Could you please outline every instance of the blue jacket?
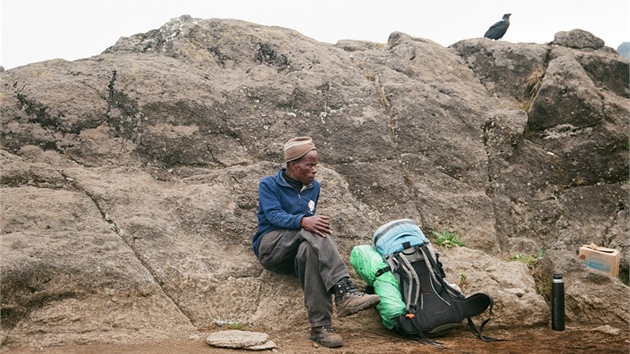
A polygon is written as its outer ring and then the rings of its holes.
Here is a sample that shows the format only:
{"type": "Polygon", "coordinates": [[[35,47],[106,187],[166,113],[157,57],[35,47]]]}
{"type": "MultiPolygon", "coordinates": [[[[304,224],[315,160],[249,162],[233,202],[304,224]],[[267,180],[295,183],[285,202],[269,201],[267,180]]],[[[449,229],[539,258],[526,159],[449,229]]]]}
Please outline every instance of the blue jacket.
{"type": "Polygon", "coordinates": [[[320,189],[320,183],[315,179],[310,185],[306,186],[298,193],[283,177],[283,171],[287,170],[283,168],[277,174],[264,177],[259,184],[259,202],[257,215],[258,221],[258,227],[252,242],[254,252],[258,258],[258,252],[259,246],[262,236],[267,232],[278,229],[301,229],[300,224],[302,217],[315,215],[320,189]]]}

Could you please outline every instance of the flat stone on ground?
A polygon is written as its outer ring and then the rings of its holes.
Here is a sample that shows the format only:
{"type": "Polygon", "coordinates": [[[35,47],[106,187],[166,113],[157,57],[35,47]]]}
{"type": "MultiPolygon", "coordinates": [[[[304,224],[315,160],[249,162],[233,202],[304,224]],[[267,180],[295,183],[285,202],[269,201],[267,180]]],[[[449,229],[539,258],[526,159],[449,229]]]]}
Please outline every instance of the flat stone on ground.
{"type": "Polygon", "coordinates": [[[261,344],[248,347],[243,348],[245,349],[250,350],[267,350],[274,349],[276,346],[275,342],[269,340],[264,343],[261,344]]]}
{"type": "Polygon", "coordinates": [[[263,345],[268,341],[268,334],[259,332],[244,331],[238,330],[228,330],[211,333],[207,338],[206,341],[209,345],[217,347],[234,348],[246,348],[263,345]]]}

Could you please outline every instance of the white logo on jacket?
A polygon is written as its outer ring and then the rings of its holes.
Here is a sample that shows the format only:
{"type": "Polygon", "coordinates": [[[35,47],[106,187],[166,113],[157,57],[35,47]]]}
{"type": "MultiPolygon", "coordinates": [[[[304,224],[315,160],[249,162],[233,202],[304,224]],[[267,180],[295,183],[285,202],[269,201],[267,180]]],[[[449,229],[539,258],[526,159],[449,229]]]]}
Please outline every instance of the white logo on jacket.
{"type": "Polygon", "coordinates": [[[315,207],[315,202],[313,200],[309,200],[308,205],[310,214],[313,214],[315,207]]]}

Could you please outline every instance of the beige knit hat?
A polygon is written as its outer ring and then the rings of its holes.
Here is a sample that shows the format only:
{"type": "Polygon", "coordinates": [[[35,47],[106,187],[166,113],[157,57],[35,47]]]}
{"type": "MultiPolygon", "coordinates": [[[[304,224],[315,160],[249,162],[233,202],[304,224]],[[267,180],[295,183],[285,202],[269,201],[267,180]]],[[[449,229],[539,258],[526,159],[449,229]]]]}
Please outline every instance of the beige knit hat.
{"type": "Polygon", "coordinates": [[[284,156],[285,162],[289,162],[300,158],[305,155],[309,152],[316,149],[314,143],[310,137],[297,137],[288,141],[284,146],[284,156]]]}

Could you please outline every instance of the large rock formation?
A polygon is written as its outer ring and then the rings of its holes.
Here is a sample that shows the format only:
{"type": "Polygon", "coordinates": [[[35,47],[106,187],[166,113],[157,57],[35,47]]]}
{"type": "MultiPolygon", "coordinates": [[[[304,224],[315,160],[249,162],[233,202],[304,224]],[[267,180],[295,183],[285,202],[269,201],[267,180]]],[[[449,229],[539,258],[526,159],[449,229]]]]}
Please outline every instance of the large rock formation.
{"type": "MultiPolygon", "coordinates": [[[[347,258],[353,245],[370,244],[373,231],[384,222],[404,217],[416,219],[426,232],[447,230],[461,234],[467,247],[440,250],[450,280],[457,283],[464,274],[468,292],[484,291],[496,298],[495,316],[490,326],[539,326],[550,321],[545,281],[553,271],[564,271],[567,285],[567,314],[570,324],[628,326],[627,285],[580,264],[575,254],[580,245],[591,242],[623,251],[622,270],[628,275],[628,62],[610,48],[587,45],[599,42],[580,30],[561,34],[558,44],[518,44],[470,38],[446,48],[428,40],[393,32],[386,45],[347,40],[332,45],[320,43],[291,30],[231,20],[203,20],[182,16],[151,32],[122,39],[99,55],[78,61],[51,60],[1,72],[1,246],[2,342],[10,346],[147,340],[189,334],[227,320],[276,329],[307,328],[299,283],[293,278],[264,271],[251,252],[251,238],[256,227],[257,180],[282,168],[282,143],[296,135],[311,135],[317,144],[322,164],[318,177],[324,187],[319,212],[333,217],[333,228],[341,253],[347,258]],[[534,277],[527,264],[507,260],[537,253],[546,250],[534,277]]],[[[370,313],[336,321],[343,326],[379,326],[379,315],[370,313]]]]}

